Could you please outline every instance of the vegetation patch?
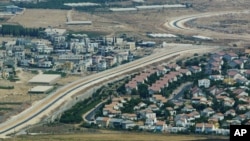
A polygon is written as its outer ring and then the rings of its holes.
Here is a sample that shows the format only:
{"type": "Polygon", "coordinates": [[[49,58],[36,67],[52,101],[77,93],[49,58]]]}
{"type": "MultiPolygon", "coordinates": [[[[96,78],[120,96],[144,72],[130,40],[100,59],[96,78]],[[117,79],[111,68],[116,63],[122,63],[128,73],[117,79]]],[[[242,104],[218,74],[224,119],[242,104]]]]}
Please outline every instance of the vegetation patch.
{"type": "Polygon", "coordinates": [[[14,89],[14,86],[0,86],[0,89],[14,89]]]}
{"type": "Polygon", "coordinates": [[[60,74],[62,78],[63,77],[66,77],[67,74],[63,72],[58,71],[54,71],[51,70],[43,72],[43,74],[60,74]]]}

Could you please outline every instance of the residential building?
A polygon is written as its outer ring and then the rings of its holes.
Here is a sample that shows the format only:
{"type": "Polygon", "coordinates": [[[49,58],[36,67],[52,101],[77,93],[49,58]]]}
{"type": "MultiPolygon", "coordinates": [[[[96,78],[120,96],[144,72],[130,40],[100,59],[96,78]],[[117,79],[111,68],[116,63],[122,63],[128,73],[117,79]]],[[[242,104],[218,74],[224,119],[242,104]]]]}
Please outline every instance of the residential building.
{"type": "Polygon", "coordinates": [[[204,86],[205,88],[209,88],[210,86],[210,80],[208,79],[200,79],[202,80],[198,80],[198,85],[199,87],[204,86]]]}

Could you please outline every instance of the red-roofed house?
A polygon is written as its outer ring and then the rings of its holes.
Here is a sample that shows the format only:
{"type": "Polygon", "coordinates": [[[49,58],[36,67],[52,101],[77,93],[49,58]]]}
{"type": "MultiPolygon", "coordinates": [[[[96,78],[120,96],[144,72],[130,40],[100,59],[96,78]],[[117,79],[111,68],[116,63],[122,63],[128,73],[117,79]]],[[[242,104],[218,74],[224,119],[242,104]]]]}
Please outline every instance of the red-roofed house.
{"type": "Polygon", "coordinates": [[[228,53],[223,56],[227,61],[230,61],[238,58],[238,55],[234,53],[228,53]]]}
{"type": "Polygon", "coordinates": [[[129,81],[125,86],[126,90],[128,94],[131,94],[133,89],[137,90],[138,89],[137,86],[137,82],[135,81],[129,81]]]}
{"type": "Polygon", "coordinates": [[[201,67],[197,66],[193,66],[189,67],[189,69],[192,73],[196,73],[201,72],[201,67]]]}
{"type": "Polygon", "coordinates": [[[246,77],[250,77],[250,70],[249,69],[245,71],[244,74],[246,77]]]}
{"type": "Polygon", "coordinates": [[[180,69],[181,67],[174,63],[170,63],[172,64],[168,64],[166,67],[169,69],[174,69],[176,71],[180,69]]]}
{"type": "Polygon", "coordinates": [[[245,89],[239,88],[234,90],[233,89],[233,93],[239,96],[248,96],[248,93],[245,92],[245,89]]]}
{"type": "Polygon", "coordinates": [[[240,60],[231,60],[233,61],[229,62],[229,66],[233,68],[237,68],[242,69],[244,68],[244,62],[240,60]]]}
{"type": "Polygon", "coordinates": [[[178,71],[183,74],[187,76],[190,76],[192,74],[191,71],[190,71],[187,69],[179,69],[178,71]]]}
{"type": "Polygon", "coordinates": [[[151,84],[153,85],[149,87],[148,90],[150,95],[157,93],[160,93],[163,86],[158,84],[151,84]]]}

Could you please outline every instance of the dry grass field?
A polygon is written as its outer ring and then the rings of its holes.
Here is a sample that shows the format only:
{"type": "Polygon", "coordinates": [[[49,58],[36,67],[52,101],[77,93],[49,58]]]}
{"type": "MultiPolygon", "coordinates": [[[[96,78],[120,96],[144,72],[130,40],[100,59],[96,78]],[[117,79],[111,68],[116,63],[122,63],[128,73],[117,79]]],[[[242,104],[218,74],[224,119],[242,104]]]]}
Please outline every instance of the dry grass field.
{"type": "Polygon", "coordinates": [[[50,26],[55,27],[59,27],[63,25],[66,21],[66,15],[67,11],[63,10],[57,10],[39,9],[26,9],[26,11],[21,15],[17,15],[9,20],[7,21],[10,23],[18,23],[26,27],[46,27],[50,26]]]}
{"type": "Polygon", "coordinates": [[[250,24],[250,15],[247,13],[237,13],[239,14],[233,13],[235,14],[229,14],[217,16],[206,18],[201,18],[194,21],[189,24],[189,26],[197,27],[199,28],[211,30],[218,32],[233,34],[249,34],[250,32],[250,28],[249,30],[250,24]]]}
{"type": "MultiPolygon", "coordinates": [[[[14,86],[14,89],[0,89],[0,103],[13,103],[11,104],[0,104],[0,109],[3,108],[11,108],[8,110],[2,110],[0,111],[1,119],[0,117],[0,122],[3,121],[9,117],[13,115],[15,115],[19,113],[30,106],[31,106],[31,103],[35,102],[44,98],[49,94],[33,94],[31,95],[27,92],[33,87],[37,85],[34,85],[28,83],[28,82],[32,77],[36,75],[37,74],[33,74],[29,71],[27,71],[17,70],[17,75],[20,80],[16,82],[12,82],[8,80],[1,79],[0,82],[1,86],[14,86]]],[[[80,76],[76,75],[72,76],[73,75],[69,75],[60,79],[58,82],[58,85],[65,85],[78,79],[83,76],[85,75],[80,76]]]]}
{"type": "Polygon", "coordinates": [[[46,135],[26,136],[20,136],[8,139],[5,140],[8,141],[56,141],[167,141],[165,140],[172,141],[227,141],[228,137],[205,136],[187,135],[180,135],[160,134],[141,133],[123,132],[117,132],[113,133],[92,133],[72,134],[52,135],[46,135]]]}

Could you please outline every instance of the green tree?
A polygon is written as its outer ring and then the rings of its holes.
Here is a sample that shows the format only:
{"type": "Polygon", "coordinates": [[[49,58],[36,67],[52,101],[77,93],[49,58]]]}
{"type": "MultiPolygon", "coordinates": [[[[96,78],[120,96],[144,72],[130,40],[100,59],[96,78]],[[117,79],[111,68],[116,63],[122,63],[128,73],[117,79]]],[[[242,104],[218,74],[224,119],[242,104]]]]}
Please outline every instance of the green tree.
{"type": "Polygon", "coordinates": [[[143,84],[139,84],[138,87],[138,92],[140,96],[140,97],[145,99],[149,97],[148,86],[149,85],[143,84]]]}

